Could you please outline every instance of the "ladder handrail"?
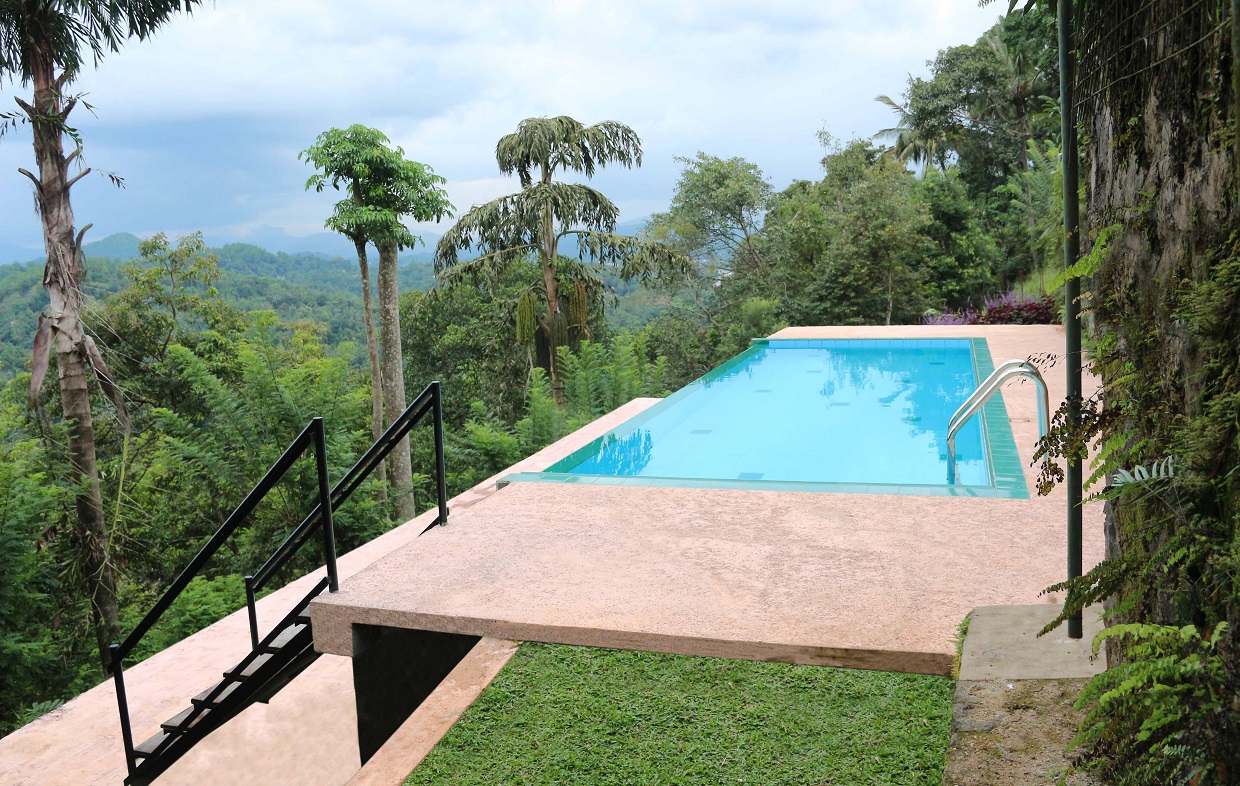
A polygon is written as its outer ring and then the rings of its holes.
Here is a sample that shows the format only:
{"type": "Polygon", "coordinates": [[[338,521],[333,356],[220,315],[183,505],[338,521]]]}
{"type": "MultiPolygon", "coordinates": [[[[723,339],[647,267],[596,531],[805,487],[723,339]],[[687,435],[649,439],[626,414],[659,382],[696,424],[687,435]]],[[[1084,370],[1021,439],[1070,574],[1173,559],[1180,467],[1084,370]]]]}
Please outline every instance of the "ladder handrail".
{"type": "Polygon", "coordinates": [[[954,485],[956,481],[955,462],[955,437],[957,432],[971,418],[978,413],[985,404],[1001,387],[1008,380],[1017,377],[1024,377],[1032,379],[1039,389],[1038,408],[1040,437],[1045,437],[1049,429],[1049,393],[1045,381],[1037,367],[1027,360],[1009,360],[999,365],[960,406],[949,420],[947,442],[948,464],[948,483],[954,485]]]}
{"type": "Polygon", "coordinates": [[[256,652],[264,642],[274,638],[292,614],[264,638],[259,636],[256,609],[256,594],[311,536],[322,531],[327,575],[297,607],[302,608],[325,587],[332,593],[339,589],[333,514],[426,415],[431,414],[434,433],[436,488],[438,514],[424,531],[447,524],[448,514],[441,385],[439,381],[431,381],[333,488],[329,488],[325,429],[322,417],[314,417],[171,585],[154,607],[122,642],[108,645],[110,671],[114,680],[127,766],[130,776],[134,775],[137,765],[124,680],[124,660],[225,541],[238,529],[296,461],[311,449],[315,455],[318,503],[255,574],[244,576],[252,647],[256,652]]]}

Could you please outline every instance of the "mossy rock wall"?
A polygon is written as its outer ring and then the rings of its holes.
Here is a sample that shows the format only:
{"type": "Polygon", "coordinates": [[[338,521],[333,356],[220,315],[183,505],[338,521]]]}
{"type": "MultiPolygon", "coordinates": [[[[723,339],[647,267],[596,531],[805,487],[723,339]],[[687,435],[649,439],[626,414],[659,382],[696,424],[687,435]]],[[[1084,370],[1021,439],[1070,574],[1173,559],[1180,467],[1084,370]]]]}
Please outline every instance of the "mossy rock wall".
{"type": "MultiPolygon", "coordinates": [[[[1128,565],[1122,590],[1110,600],[1119,620],[1213,628],[1220,621],[1229,621],[1228,673],[1233,696],[1240,685],[1234,647],[1240,607],[1240,497],[1240,236],[1236,143],[1236,92],[1233,85],[1232,3],[1210,0],[1195,3],[1094,0],[1086,5],[1080,34],[1079,119],[1082,136],[1082,177],[1087,187],[1081,241],[1087,250],[1104,227],[1117,227],[1093,279],[1085,283],[1097,347],[1096,369],[1104,379],[1104,406],[1111,414],[1102,436],[1124,439],[1126,465],[1145,464],[1169,455],[1176,457],[1176,482],[1158,493],[1121,495],[1107,505],[1107,556],[1128,565]]],[[[1240,717],[1240,699],[1232,706],[1232,718],[1240,717]]],[[[1112,649],[1113,663],[1125,653],[1112,649]]]]}

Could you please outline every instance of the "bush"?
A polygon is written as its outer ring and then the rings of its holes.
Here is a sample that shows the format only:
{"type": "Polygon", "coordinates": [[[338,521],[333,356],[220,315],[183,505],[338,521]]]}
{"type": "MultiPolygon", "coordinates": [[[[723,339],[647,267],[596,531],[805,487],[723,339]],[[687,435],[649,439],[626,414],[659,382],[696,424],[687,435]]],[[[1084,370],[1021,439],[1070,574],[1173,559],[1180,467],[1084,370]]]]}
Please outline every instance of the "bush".
{"type": "Polygon", "coordinates": [[[970,325],[983,324],[990,325],[1011,324],[1026,325],[1059,323],[1059,302],[1049,294],[1033,297],[1012,291],[999,296],[987,298],[981,311],[966,309],[960,312],[946,311],[941,313],[933,312],[926,315],[924,323],[934,325],[970,325]]]}

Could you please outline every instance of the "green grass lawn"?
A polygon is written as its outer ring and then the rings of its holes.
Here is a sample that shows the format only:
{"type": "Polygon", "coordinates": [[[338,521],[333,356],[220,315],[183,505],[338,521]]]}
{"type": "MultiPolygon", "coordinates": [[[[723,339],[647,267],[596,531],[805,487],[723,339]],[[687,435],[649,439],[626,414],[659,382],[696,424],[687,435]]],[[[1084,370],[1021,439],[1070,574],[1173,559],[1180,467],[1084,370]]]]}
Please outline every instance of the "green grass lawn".
{"type": "Polygon", "coordinates": [[[935,677],[527,643],[408,779],[407,786],[426,784],[754,784],[768,786],[779,784],[940,784],[951,715],[953,682],[935,677]]]}

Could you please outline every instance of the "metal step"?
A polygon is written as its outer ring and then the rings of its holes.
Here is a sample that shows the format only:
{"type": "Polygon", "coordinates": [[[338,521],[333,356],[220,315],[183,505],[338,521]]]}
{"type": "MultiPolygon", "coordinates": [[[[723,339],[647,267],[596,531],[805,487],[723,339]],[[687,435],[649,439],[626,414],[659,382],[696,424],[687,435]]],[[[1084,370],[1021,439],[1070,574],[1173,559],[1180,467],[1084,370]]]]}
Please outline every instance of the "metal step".
{"type": "Polygon", "coordinates": [[[135,757],[140,758],[148,757],[155,753],[161,745],[162,745],[173,735],[167,732],[160,732],[135,747],[134,751],[135,757]]]}
{"type": "Polygon", "coordinates": [[[147,786],[200,740],[254,702],[266,702],[319,657],[312,647],[312,634],[309,617],[301,612],[282,620],[283,627],[269,635],[269,639],[223,675],[223,679],[191,699],[191,705],[163,723],[161,732],[138,746],[134,753],[139,763],[124,781],[130,786],[147,786]]]}
{"type": "Polygon", "coordinates": [[[278,673],[266,680],[262,686],[258,688],[254,694],[254,700],[265,704],[277,693],[300,674],[320,656],[314,649],[311,642],[307,640],[300,652],[279,669],[278,673]]]}
{"type": "Polygon", "coordinates": [[[219,704],[228,698],[236,689],[240,685],[239,681],[232,679],[226,679],[219,682],[191,699],[192,703],[196,705],[204,705],[208,707],[214,706],[219,704]],[[208,699],[220,686],[227,684],[220,693],[209,700],[208,699]]]}
{"type": "Polygon", "coordinates": [[[261,653],[252,657],[248,657],[230,671],[224,673],[224,676],[228,679],[239,681],[251,676],[274,656],[269,653],[261,653]]]}
{"type": "Polygon", "coordinates": [[[195,726],[210,713],[210,708],[193,704],[177,715],[161,724],[162,729],[170,733],[179,734],[195,726]]]}
{"type": "Polygon", "coordinates": [[[285,646],[304,631],[308,630],[308,626],[303,624],[294,624],[285,629],[273,640],[268,644],[261,647],[261,651],[268,654],[276,654],[285,646]]]}

